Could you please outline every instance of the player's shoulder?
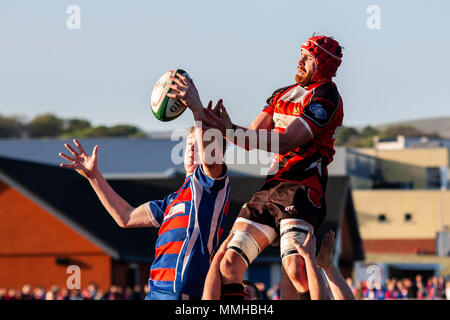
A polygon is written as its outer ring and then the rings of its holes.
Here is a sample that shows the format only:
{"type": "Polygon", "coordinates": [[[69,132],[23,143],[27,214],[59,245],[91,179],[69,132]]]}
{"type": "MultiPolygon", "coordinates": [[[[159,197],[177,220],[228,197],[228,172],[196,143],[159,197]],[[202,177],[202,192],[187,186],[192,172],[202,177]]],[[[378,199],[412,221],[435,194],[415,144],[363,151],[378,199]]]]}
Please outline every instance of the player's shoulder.
{"type": "Polygon", "coordinates": [[[321,102],[329,107],[334,108],[338,108],[341,102],[341,98],[338,91],[337,87],[332,81],[328,81],[313,89],[313,93],[311,97],[311,102],[321,102]]]}
{"type": "Polygon", "coordinates": [[[304,108],[302,115],[318,127],[325,127],[334,119],[341,119],[343,115],[341,98],[335,84],[331,82],[326,82],[313,89],[313,93],[309,102],[304,108]]]}
{"type": "Polygon", "coordinates": [[[274,99],[275,99],[275,101],[285,92],[293,87],[297,85],[298,84],[293,84],[279,88],[274,91],[273,92],[271,96],[266,100],[268,106],[271,104],[274,99]]]}
{"type": "Polygon", "coordinates": [[[340,106],[341,102],[341,97],[338,90],[336,86],[333,82],[329,81],[322,84],[316,88],[314,88],[311,98],[310,102],[312,103],[316,102],[320,102],[328,108],[336,108],[336,109],[340,106]]]}

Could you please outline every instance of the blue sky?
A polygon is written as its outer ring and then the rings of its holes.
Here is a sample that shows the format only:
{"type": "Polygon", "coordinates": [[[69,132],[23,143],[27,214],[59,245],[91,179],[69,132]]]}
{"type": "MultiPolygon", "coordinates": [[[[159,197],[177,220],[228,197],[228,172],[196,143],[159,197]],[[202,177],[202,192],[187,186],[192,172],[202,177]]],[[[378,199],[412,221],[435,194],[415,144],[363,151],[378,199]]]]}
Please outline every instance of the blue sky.
{"type": "Polygon", "coordinates": [[[343,62],[335,79],[344,102],[344,124],[359,126],[385,123],[408,119],[450,116],[448,89],[450,30],[447,17],[450,12],[450,2],[444,0],[414,1],[286,1],[141,1],[71,0],[11,1],[0,2],[0,115],[23,115],[30,119],[39,113],[52,112],[63,118],[74,117],[89,119],[95,125],[125,123],[135,124],[147,131],[183,128],[193,123],[188,111],[175,121],[164,123],[154,119],[150,109],[150,93],[159,76],[170,69],[179,67],[185,69],[195,81],[204,104],[222,98],[233,121],[242,125],[250,124],[274,89],[293,83],[301,43],[314,32],[333,36],[345,47],[343,62]],[[366,10],[369,5],[377,5],[381,10],[381,30],[369,30],[365,24],[368,17],[366,10]],[[67,30],[68,5],[79,5],[81,12],[81,30],[67,30]]]}

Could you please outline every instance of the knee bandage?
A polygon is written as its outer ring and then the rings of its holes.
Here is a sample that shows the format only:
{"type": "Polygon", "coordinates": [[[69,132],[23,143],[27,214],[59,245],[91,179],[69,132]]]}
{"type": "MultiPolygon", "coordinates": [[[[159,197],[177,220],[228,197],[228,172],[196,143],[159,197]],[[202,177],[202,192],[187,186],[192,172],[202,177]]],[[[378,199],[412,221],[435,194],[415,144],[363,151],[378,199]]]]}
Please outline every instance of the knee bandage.
{"type": "Polygon", "coordinates": [[[254,240],[252,236],[246,232],[240,231],[241,230],[236,230],[232,239],[226,248],[232,250],[239,254],[243,259],[246,262],[247,266],[250,265],[253,260],[259,255],[260,249],[258,243],[254,240]]]}
{"type": "Polygon", "coordinates": [[[304,225],[298,224],[281,224],[280,229],[280,245],[281,257],[282,259],[290,255],[299,254],[297,250],[291,242],[291,238],[295,238],[298,243],[302,244],[305,240],[307,236],[308,232],[308,227],[304,225]]]}

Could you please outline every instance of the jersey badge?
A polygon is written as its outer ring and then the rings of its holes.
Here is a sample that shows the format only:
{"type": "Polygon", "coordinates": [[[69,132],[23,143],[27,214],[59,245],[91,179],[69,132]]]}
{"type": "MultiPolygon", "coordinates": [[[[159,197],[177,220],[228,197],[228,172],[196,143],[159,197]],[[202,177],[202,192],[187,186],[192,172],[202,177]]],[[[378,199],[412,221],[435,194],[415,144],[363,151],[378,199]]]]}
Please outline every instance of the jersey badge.
{"type": "Polygon", "coordinates": [[[172,217],[177,214],[184,213],[185,211],[185,205],[184,203],[180,203],[175,205],[170,209],[169,213],[165,216],[165,220],[166,220],[172,217]]]}
{"type": "Polygon", "coordinates": [[[323,108],[321,104],[317,103],[313,103],[310,105],[310,109],[317,119],[321,120],[325,120],[327,117],[327,113],[325,109],[323,108]]]}

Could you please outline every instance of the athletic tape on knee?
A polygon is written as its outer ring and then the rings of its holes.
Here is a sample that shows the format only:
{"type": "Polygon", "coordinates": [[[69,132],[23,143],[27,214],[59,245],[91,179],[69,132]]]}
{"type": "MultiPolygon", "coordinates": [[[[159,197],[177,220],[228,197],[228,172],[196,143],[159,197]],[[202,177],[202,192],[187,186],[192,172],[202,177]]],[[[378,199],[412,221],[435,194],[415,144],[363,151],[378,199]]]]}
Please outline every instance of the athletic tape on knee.
{"type": "Polygon", "coordinates": [[[232,239],[228,245],[227,249],[233,250],[241,256],[248,266],[258,255],[260,251],[259,245],[257,243],[249,233],[238,230],[236,230],[232,239]]]}
{"type": "Polygon", "coordinates": [[[308,227],[304,225],[297,224],[285,225],[280,226],[280,245],[281,257],[282,259],[287,256],[292,255],[299,254],[297,250],[291,242],[291,238],[295,238],[298,243],[302,244],[305,240],[307,236],[308,232],[308,227]]]}
{"type": "Polygon", "coordinates": [[[265,235],[268,240],[270,245],[277,237],[277,234],[275,230],[271,227],[267,225],[260,223],[255,222],[251,220],[242,217],[238,217],[235,222],[235,223],[239,222],[243,222],[250,225],[255,227],[265,235]]]}

